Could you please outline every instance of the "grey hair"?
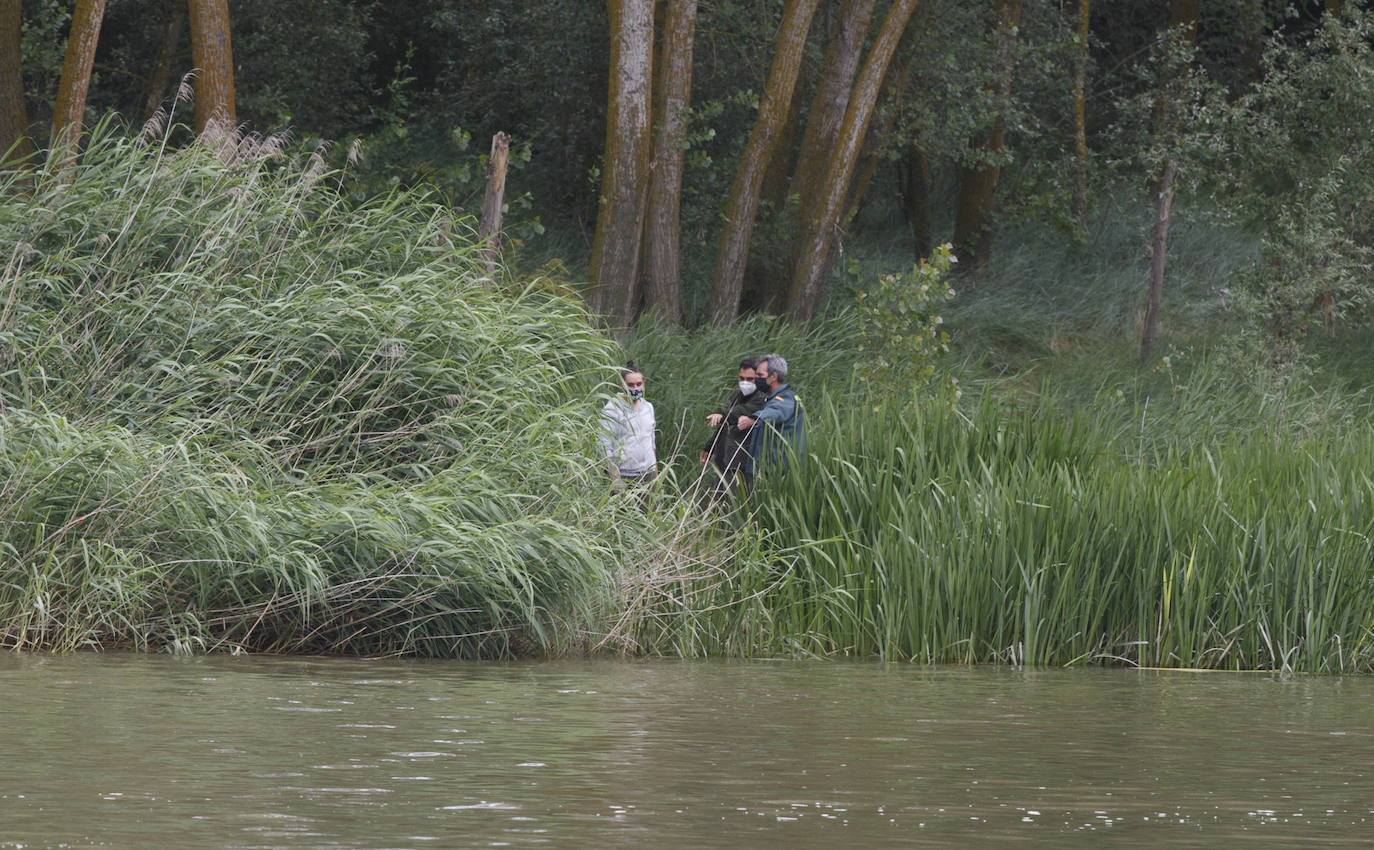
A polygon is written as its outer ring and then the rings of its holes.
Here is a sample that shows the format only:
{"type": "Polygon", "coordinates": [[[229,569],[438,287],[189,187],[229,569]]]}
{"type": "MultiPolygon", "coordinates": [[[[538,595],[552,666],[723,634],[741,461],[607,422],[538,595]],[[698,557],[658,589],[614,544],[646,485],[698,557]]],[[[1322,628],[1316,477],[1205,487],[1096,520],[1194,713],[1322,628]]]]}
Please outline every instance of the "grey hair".
{"type": "Polygon", "coordinates": [[[777,374],[780,381],[786,379],[788,372],[788,366],[785,359],[781,355],[773,353],[765,355],[759,359],[759,366],[762,366],[766,361],[769,371],[777,374]]]}

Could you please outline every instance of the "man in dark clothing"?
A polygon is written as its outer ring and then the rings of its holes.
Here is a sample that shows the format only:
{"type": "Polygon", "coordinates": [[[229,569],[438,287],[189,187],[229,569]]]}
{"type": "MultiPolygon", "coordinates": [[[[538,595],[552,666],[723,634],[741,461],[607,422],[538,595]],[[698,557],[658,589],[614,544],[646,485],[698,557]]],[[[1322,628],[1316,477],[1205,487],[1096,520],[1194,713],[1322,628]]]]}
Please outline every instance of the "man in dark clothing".
{"type": "Polygon", "coordinates": [[[748,438],[748,429],[739,428],[738,422],[741,416],[752,416],[764,405],[765,395],[756,385],[754,360],[745,360],[740,363],[738,385],[724,405],[707,416],[707,423],[714,430],[700,452],[700,463],[704,468],[710,459],[717,473],[717,479],[712,489],[713,498],[722,498],[734,484],[745,464],[745,451],[743,445],[748,438]]]}

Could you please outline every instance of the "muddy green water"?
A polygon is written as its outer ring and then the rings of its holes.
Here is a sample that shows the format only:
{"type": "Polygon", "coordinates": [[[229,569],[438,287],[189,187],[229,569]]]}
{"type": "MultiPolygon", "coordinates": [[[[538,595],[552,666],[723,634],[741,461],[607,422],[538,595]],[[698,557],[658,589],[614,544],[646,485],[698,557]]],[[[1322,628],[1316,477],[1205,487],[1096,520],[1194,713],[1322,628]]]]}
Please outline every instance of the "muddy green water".
{"type": "Polygon", "coordinates": [[[110,655],[53,657],[0,655],[0,848],[144,848],[737,847],[844,848],[996,845],[1194,847],[1368,845],[1374,838],[1374,679],[1085,670],[1033,671],[811,662],[563,662],[502,665],[265,658],[175,658],[110,655]]]}

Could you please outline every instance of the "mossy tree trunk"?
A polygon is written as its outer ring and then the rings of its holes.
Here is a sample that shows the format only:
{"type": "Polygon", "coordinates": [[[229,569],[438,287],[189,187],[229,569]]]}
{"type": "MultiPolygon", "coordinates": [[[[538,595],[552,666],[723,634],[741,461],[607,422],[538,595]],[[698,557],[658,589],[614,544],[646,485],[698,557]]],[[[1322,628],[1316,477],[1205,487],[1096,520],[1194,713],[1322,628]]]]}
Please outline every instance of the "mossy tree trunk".
{"type": "Polygon", "coordinates": [[[591,309],[614,327],[628,327],[635,305],[640,249],[644,227],[641,217],[647,201],[650,148],[654,0],[609,0],[609,19],[611,35],[607,118],[598,216],[590,261],[588,302],[591,309]]]}
{"type": "Polygon", "coordinates": [[[72,15],[71,26],[54,108],[50,144],[57,156],[64,157],[64,167],[74,162],[75,150],[80,138],[86,105],[86,100],[105,7],[105,0],[77,0],[72,15]]]}
{"type": "Polygon", "coordinates": [[[790,194],[796,198],[795,218],[790,254],[793,270],[806,252],[807,219],[818,213],[817,197],[823,192],[828,163],[833,156],[863,54],[863,47],[877,0],[843,0],[832,25],[791,184],[790,194]]]}
{"type": "Polygon", "coordinates": [[[676,326],[682,322],[682,301],[680,259],[680,206],[692,73],[693,45],[698,7],[697,0],[665,0],[662,18],[662,34],[654,70],[654,87],[652,150],[644,251],[644,308],[676,326]]]}
{"type": "Polygon", "coordinates": [[[817,195],[814,209],[805,218],[804,248],[795,267],[790,294],[789,315],[798,322],[810,321],[816,310],[823,292],[830,253],[838,234],[848,192],[862,144],[868,129],[890,63],[916,5],[916,0],[894,0],[855,84],[834,149],[827,165],[822,189],[817,195]]]}
{"type": "Polygon", "coordinates": [[[21,0],[0,0],[0,164],[27,161],[34,149],[29,134],[29,124],[25,105],[21,61],[21,0]]]}
{"type": "Polygon", "coordinates": [[[910,61],[914,53],[914,27],[909,26],[888,69],[879,98],[886,100],[886,108],[878,108],[878,122],[871,123],[861,148],[856,172],[847,191],[841,232],[846,233],[878,169],[884,143],[891,135],[901,108],[905,92],[910,76],[910,61]]]}
{"type": "Polygon", "coordinates": [[[977,276],[985,272],[991,249],[991,234],[990,219],[1000,173],[1000,161],[1004,144],[1004,124],[1002,114],[1010,93],[1015,56],[1015,49],[1022,5],[1021,0],[995,0],[993,24],[996,47],[995,64],[991,89],[995,112],[988,133],[972,142],[970,154],[971,162],[962,168],[953,240],[956,255],[966,264],[961,268],[977,276]]]}
{"type": "Polygon", "coordinates": [[[1196,36],[1201,0],[1171,0],[1168,38],[1177,40],[1176,44],[1165,45],[1166,54],[1160,65],[1158,85],[1154,111],[1155,144],[1166,153],[1160,174],[1154,185],[1155,218],[1151,238],[1151,266],[1141,340],[1141,362],[1152,359],[1157,341],[1174,189],[1179,171],[1179,163],[1175,151],[1182,128],[1184,102],[1191,68],[1190,55],[1196,36]]]}
{"type": "Polygon", "coordinates": [[[196,70],[194,87],[195,95],[196,129],[203,133],[212,122],[227,132],[235,130],[237,126],[230,20],[228,0],[189,0],[189,15],[193,64],[196,70]]]}
{"type": "Polygon", "coordinates": [[[710,320],[717,325],[728,324],[737,318],[744,274],[764,175],[774,153],[800,71],[811,21],[819,0],[787,0],[783,12],[776,49],[759,111],[733,182],[727,207],[708,310],[710,320]]]}

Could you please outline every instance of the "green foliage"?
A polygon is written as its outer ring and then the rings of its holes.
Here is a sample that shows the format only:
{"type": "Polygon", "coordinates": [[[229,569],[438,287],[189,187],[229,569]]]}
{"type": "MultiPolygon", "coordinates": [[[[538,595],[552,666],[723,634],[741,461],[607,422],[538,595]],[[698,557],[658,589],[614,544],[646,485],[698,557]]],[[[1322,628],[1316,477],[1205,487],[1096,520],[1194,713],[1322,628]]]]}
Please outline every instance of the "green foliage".
{"type": "Polygon", "coordinates": [[[595,397],[615,357],[579,304],[536,287],[490,292],[465,223],[417,195],[396,194],[356,208],[344,203],[318,158],[263,139],[170,151],[164,138],[124,141],[100,127],[70,179],[40,171],[31,195],[13,192],[0,211],[0,253],[9,258],[0,287],[0,388],[6,408],[0,417],[0,644],[65,649],[88,646],[482,656],[581,648],[600,638],[617,615],[620,579],[634,568],[691,559],[674,548],[705,539],[689,524],[668,542],[653,534],[655,511],[610,511],[592,445],[595,397]]]}
{"type": "MultiPolygon", "coordinates": [[[[999,115],[1007,130],[997,251],[979,287],[950,302],[939,254],[907,275],[879,276],[912,260],[894,224],[899,167],[878,170],[869,209],[846,236],[847,283],[877,280],[853,310],[854,291],[832,291],[832,314],[803,329],[767,317],[685,332],[644,323],[620,349],[591,328],[575,296],[594,206],[605,93],[605,7],[566,0],[456,4],[329,0],[307,21],[278,0],[248,0],[234,15],[241,115],[253,125],[349,139],[326,155],[251,136],[175,152],[156,132],[139,147],[99,129],[70,183],[44,172],[0,209],[0,644],[68,649],[80,646],[483,655],[599,647],[696,655],[842,653],[934,660],[1371,670],[1370,624],[1367,408],[1309,358],[1313,323],[1367,312],[1371,218],[1370,28],[1361,11],[1324,27],[1275,1],[1205,6],[1195,53],[1158,40],[1163,4],[1094,4],[1089,110],[1093,216],[1065,239],[1072,7],[1027,6],[1010,101],[990,97],[986,4],[921,3],[905,92],[880,155],[901,164],[916,143],[931,156],[937,219],[973,137],[999,115]],[[698,510],[696,453],[707,413],[730,392],[739,358],[780,350],[808,410],[808,462],[739,510],[698,510]],[[608,499],[589,444],[598,395],[627,352],[646,369],[668,475],[645,507],[608,499]],[[1147,210],[1138,193],[1169,158],[1185,162],[1171,240],[1165,317],[1175,349],[1148,373],[1119,342],[1137,334],[1147,210]],[[476,205],[491,132],[514,135],[508,231],[545,240],[521,259],[537,270],[492,292],[456,205],[476,205]],[[962,362],[963,410],[926,386],[947,344],[962,362]],[[1170,96],[1179,132],[1158,132],[1159,68],[1200,67],[1170,96]],[[1251,332],[1219,349],[1217,333],[1242,322],[1251,332]],[[1303,364],[1274,382],[1257,363],[1303,364]],[[1262,63],[1249,39],[1275,35],[1262,63]],[[546,236],[535,210],[558,221],[546,236]]],[[[682,235],[689,313],[705,299],[720,211],[767,72],[780,1],[703,5],[698,29],[682,235]]],[[[91,107],[133,108],[168,2],[136,0],[109,6],[91,107]]],[[[32,118],[41,127],[60,63],[69,4],[26,0],[24,56],[32,118]]],[[[758,228],[756,261],[787,246],[785,200],[758,228]]],[[[1339,338],[1320,341],[1323,358],[1358,360],[1339,338]]],[[[808,51],[818,61],[827,27],[815,26],[808,51]]]]}
{"type": "Polygon", "coordinates": [[[1017,409],[988,397],[964,415],[938,405],[877,411],[820,402],[810,406],[807,465],[759,488],[758,518],[779,556],[773,569],[740,575],[728,593],[750,610],[706,614],[699,633],[716,642],[750,636],[757,651],[881,657],[926,662],[990,662],[1063,665],[1090,663],[1362,673],[1374,669],[1374,590],[1366,571],[1374,522],[1365,467],[1374,448],[1369,428],[1253,429],[1205,444],[1178,442],[1138,454],[1131,434],[1117,432],[1109,402],[1066,417],[1045,398],[1017,409]]]}
{"type": "Polygon", "coordinates": [[[310,138],[343,139],[357,131],[367,118],[372,86],[366,73],[375,67],[373,32],[387,13],[386,5],[375,0],[317,0],[306,10],[292,0],[235,0],[232,10],[236,92],[240,120],[261,131],[292,129],[310,138]]]}
{"type": "MultiPolygon", "coordinates": [[[[530,146],[532,170],[511,176],[507,195],[514,199],[529,191],[543,210],[557,209],[573,218],[587,209],[594,218],[594,193],[587,192],[581,179],[599,155],[604,133],[608,28],[604,4],[565,0],[484,3],[478,8],[465,4],[444,4],[407,0],[392,4],[376,23],[383,28],[389,52],[379,54],[388,72],[408,46],[413,46],[414,101],[407,120],[412,131],[411,159],[444,167],[452,148],[446,134],[457,127],[471,132],[483,154],[493,134],[501,130],[512,136],[512,161],[522,145],[530,146]]],[[[417,185],[426,179],[423,170],[402,185],[417,185]]]]}
{"type": "MultiPolygon", "coordinates": [[[[416,110],[415,78],[412,74],[415,49],[411,44],[397,64],[386,87],[387,103],[373,108],[372,117],[378,129],[354,139],[336,159],[341,167],[350,159],[345,186],[349,196],[357,202],[402,188],[421,187],[436,192],[450,205],[478,213],[484,198],[489,154],[483,145],[472,146],[472,133],[459,127],[443,127],[416,110]]],[[[502,226],[506,246],[519,245],[545,231],[539,216],[532,213],[533,195],[528,191],[520,194],[506,193],[502,226]]],[[[519,175],[532,161],[532,145],[526,140],[516,142],[509,150],[507,179],[519,180],[519,175]]]]}
{"type": "Polygon", "coordinates": [[[1343,18],[1328,17],[1310,39],[1294,44],[1274,39],[1264,56],[1262,79],[1230,108],[1224,129],[1216,134],[1214,167],[1238,216],[1263,234],[1262,250],[1256,262],[1236,279],[1237,307],[1252,336],[1252,348],[1267,349],[1270,362],[1278,367],[1298,362],[1307,331],[1315,322],[1364,313],[1374,294],[1370,282],[1371,257],[1368,246],[1374,235],[1374,80],[1374,24],[1364,12],[1354,8],[1343,18]]]}
{"type": "MultiPolygon", "coordinates": [[[[929,258],[922,258],[908,274],[882,274],[872,289],[859,291],[857,308],[862,361],[856,365],[858,379],[880,397],[891,395],[894,387],[923,389],[935,378],[938,361],[949,349],[949,334],[942,328],[943,320],[937,310],[956,293],[948,284],[948,277],[955,258],[948,242],[936,248],[929,258]]],[[[957,379],[949,374],[940,380],[940,392],[948,404],[956,404],[959,396],[957,379]]]]}
{"type": "Polygon", "coordinates": [[[40,125],[51,120],[52,104],[55,99],[65,54],[65,33],[69,26],[73,5],[62,0],[24,0],[21,21],[21,65],[24,75],[24,90],[30,120],[40,125]]]}

